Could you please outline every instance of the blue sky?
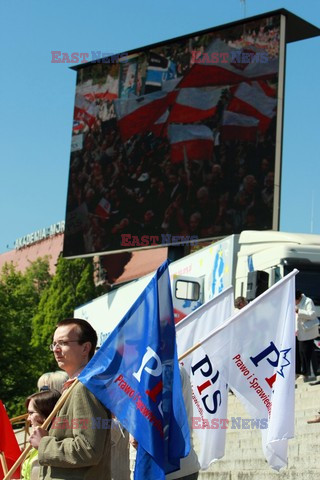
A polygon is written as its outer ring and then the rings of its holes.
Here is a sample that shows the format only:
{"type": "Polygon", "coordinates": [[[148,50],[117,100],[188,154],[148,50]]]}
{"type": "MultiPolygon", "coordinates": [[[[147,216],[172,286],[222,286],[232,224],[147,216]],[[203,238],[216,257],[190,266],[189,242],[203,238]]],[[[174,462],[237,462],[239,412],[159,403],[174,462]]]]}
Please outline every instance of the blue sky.
{"type": "MultiPolygon", "coordinates": [[[[84,52],[98,51],[118,53],[189,33],[241,19],[245,12],[247,17],[284,7],[320,28],[320,0],[282,0],[246,0],[245,11],[241,0],[163,0],[159,2],[147,0],[128,1],[102,0],[85,1],[39,0],[2,0],[0,7],[0,48],[1,54],[0,99],[2,114],[0,118],[1,145],[0,232],[0,253],[13,248],[15,239],[64,219],[65,211],[76,74],[67,64],[52,63],[51,51],[84,52]]],[[[319,192],[320,188],[320,138],[319,120],[320,36],[312,39],[288,45],[287,54],[282,180],[280,230],[320,234],[319,192]]]]}

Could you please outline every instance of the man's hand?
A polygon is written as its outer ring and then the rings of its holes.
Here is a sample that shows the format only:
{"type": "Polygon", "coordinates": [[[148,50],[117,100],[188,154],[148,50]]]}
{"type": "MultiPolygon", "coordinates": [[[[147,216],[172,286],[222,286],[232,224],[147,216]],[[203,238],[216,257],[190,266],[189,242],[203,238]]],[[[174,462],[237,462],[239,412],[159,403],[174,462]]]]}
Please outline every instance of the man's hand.
{"type": "Polygon", "coordinates": [[[29,441],[32,446],[33,447],[37,449],[38,449],[40,442],[43,437],[48,436],[48,431],[40,427],[36,427],[33,431],[29,438],[29,441]]]}
{"type": "Polygon", "coordinates": [[[129,437],[129,441],[130,445],[136,449],[137,449],[138,443],[136,439],[130,434],[129,437]]]}

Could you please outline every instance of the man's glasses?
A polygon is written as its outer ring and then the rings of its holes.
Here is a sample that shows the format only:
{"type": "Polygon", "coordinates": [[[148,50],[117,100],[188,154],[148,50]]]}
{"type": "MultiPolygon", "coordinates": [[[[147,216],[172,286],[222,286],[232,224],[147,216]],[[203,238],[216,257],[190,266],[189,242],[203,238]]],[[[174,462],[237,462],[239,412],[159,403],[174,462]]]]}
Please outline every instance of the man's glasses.
{"type": "Polygon", "coordinates": [[[53,350],[57,347],[62,348],[66,346],[70,343],[79,343],[79,341],[77,340],[73,341],[61,341],[53,342],[49,347],[51,351],[55,351],[53,350]]]}

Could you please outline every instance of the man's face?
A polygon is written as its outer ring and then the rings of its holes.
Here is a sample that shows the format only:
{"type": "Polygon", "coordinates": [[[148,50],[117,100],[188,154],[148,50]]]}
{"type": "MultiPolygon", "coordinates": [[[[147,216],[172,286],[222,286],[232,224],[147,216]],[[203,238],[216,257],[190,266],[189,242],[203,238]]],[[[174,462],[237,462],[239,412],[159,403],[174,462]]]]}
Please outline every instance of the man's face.
{"type": "Polygon", "coordinates": [[[53,342],[55,346],[53,352],[59,367],[67,373],[70,377],[84,367],[88,362],[88,355],[91,345],[89,341],[81,345],[78,343],[79,337],[79,327],[74,324],[59,326],[54,333],[53,342]],[[59,342],[65,342],[65,345],[59,345],[59,342]]]}

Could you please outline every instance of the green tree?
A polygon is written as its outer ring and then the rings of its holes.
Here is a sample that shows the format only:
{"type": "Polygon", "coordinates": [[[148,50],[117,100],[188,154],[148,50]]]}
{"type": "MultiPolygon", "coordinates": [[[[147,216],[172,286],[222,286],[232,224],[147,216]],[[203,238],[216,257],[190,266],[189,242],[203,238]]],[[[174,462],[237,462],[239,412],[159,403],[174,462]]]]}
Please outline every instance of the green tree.
{"type": "Polygon", "coordinates": [[[60,256],[58,261],[55,275],[49,287],[43,293],[40,300],[37,312],[34,316],[32,323],[32,344],[36,352],[35,361],[37,371],[39,376],[46,371],[55,370],[57,367],[53,356],[48,347],[52,341],[52,336],[57,322],[65,318],[73,317],[73,312],[76,307],[89,301],[97,296],[93,276],[93,264],[91,259],[81,259],[67,260],[60,256]]]}
{"type": "Polygon", "coordinates": [[[24,411],[24,404],[25,398],[30,393],[30,387],[35,384],[35,370],[33,366],[34,349],[31,345],[32,325],[32,319],[36,311],[42,293],[48,286],[50,282],[49,266],[48,259],[40,259],[29,267],[24,274],[15,270],[14,264],[5,264],[0,274],[0,362],[1,366],[0,397],[6,405],[10,415],[16,415],[24,411]]]}
{"type": "Polygon", "coordinates": [[[49,259],[48,255],[38,259],[30,263],[30,266],[26,269],[25,276],[29,281],[33,283],[36,291],[38,295],[38,300],[40,300],[40,297],[45,289],[50,285],[52,279],[52,275],[50,273],[49,259]]]}
{"type": "Polygon", "coordinates": [[[60,256],[55,274],[52,278],[49,272],[49,264],[48,257],[33,261],[24,273],[18,272],[12,264],[6,264],[0,274],[0,362],[1,366],[0,387],[0,397],[5,404],[10,416],[15,416],[25,412],[24,399],[36,390],[37,380],[42,373],[58,368],[48,347],[52,340],[52,334],[58,321],[64,318],[73,317],[73,312],[76,307],[89,301],[97,296],[93,276],[93,264],[91,259],[66,260],[60,256]]]}

